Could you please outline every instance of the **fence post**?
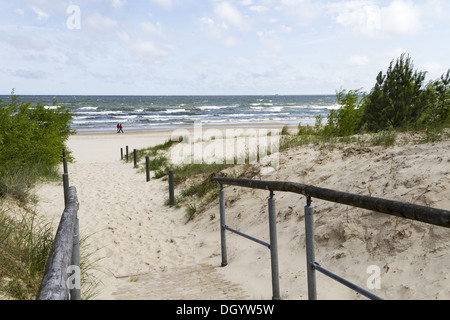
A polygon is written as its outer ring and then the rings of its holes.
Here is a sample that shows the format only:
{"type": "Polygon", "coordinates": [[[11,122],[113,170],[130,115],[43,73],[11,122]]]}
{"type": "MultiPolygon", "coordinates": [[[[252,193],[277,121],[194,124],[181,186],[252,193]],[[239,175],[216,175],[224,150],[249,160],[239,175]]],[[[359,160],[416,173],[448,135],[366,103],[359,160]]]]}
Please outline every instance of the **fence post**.
{"type": "Polygon", "coordinates": [[[66,151],[67,150],[63,149],[63,168],[64,172],[63,170],[64,173],[68,173],[68,168],[66,155],[66,151]]]}
{"type": "Polygon", "coordinates": [[[171,169],[169,171],[169,203],[170,207],[173,207],[175,205],[174,188],[174,171],[175,170],[171,169]]]}
{"type": "Polygon", "coordinates": [[[276,212],[275,201],[273,192],[272,191],[270,197],[268,201],[269,213],[269,218],[270,240],[271,265],[272,275],[272,283],[273,295],[272,300],[280,300],[279,276],[278,259],[277,239],[276,218],[276,212]]]}
{"type": "Polygon", "coordinates": [[[316,281],[316,277],[314,265],[315,257],[314,232],[314,224],[313,209],[311,197],[307,196],[307,206],[305,206],[305,228],[306,246],[307,274],[308,292],[308,296],[309,300],[317,300],[316,281]]]}
{"type": "Polygon", "coordinates": [[[64,197],[64,201],[65,207],[66,207],[68,203],[69,191],[69,181],[68,170],[66,154],[66,150],[65,149],[61,150],[63,151],[63,181],[64,197]]]}
{"type": "Polygon", "coordinates": [[[149,156],[146,156],[146,181],[149,182],[150,180],[150,161],[149,156]]]}
{"type": "Polygon", "coordinates": [[[129,148],[130,147],[126,146],[126,160],[128,164],[129,158],[129,148]]]}
{"type": "Polygon", "coordinates": [[[137,165],[137,151],[135,148],[133,151],[134,163],[134,167],[138,166],[137,165]]]}
{"type": "Polygon", "coordinates": [[[123,148],[121,148],[121,160],[123,160],[124,159],[123,148]]]}
{"type": "MultiPolygon", "coordinates": [[[[75,222],[73,241],[73,248],[72,252],[71,265],[77,269],[78,270],[80,270],[80,246],[79,223],[79,219],[77,218],[75,222]]],[[[79,287],[81,284],[81,279],[77,279],[76,284],[70,291],[71,300],[81,300],[81,288],[79,287]]],[[[81,272],[78,272],[77,277],[81,277],[81,272]]]]}
{"type": "Polygon", "coordinates": [[[69,178],[68,173],[64,173],[63,176],[63,182],[64,196],[64,200],[65,208],[68,204],[69,198],[69,178]]]}
{"type": "Polygon", "coordinates": [[[221,235],[221,247],[222,261],[221,266],[223,267],[227,266],[227,258],[226,237],[226,232],[225,225],[226,227],[225,208],[225,192],[223,188],[223,185],[221,185],[220,196],[219,195],[220,207],[220,213],[221,235]]]}

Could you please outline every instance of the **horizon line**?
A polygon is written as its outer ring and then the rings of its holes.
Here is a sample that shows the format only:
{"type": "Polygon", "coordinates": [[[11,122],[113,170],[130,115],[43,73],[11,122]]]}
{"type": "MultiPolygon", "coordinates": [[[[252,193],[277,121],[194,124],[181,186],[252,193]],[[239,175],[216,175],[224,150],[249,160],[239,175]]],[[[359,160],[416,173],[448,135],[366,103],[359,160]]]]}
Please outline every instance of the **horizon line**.
{"type": "MultiPolygon", "coordinates": [[[[320,93],[311,94],[307,93],[297,94],[147,94],[149,95],[141,94],[19,94],[15,93],[14,95],[19,96],[78,96],[89,96],[124,97],[134,97],[138,96],[145,97],[162,97],[160,96],[169,97],[192,96],[329,96],[336,95],[336,93],[324,93],[318,94],[320,93]]],[[[7,94],[0,94],[0,96],[11,96],[11,93],[7,94]]]]}

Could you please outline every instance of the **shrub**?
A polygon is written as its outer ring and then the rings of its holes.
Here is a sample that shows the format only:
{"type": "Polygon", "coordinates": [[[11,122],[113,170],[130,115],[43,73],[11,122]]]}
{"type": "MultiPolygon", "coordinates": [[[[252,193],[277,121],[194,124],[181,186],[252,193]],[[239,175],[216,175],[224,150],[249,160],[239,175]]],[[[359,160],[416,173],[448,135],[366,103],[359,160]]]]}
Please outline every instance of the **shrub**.
{"type": "Polygon", "coordinates": [[[429,100],[430,96],[428,90],[424,87],[425,73],[414,70],[414,66],[410,57],[403,54],[395,63],[392,61],[386,73],[379,72],[375,86],[367,97],[364,108],[363,121],[370,131],[375,131],[393,128],[404,127],[410,125],[415,125],[429,104],[429,100]]]}
{"type": "MultiPolygon", "coordinates": [[[[0,196],[6,194],[13,186],[8,182],[21,181],[16,177],[26,171],[25,178],[31,183],[37,180],[30,177],[35,176],[39,177],[54,172],[54,168],[61,162],[61,154],[67,139],[73,132],[70,127],[72,116],[69,110],[63,107],[48,108],[39,104],[34,106],[30,103],[22,103],[13,92],[10,103],[0,102],[0,155],[0,196]]],[[[23,187],[30,187],[27,182],[23,187]]]]}
{"type": "Polygon", "coordinates": [[[364,109],[361,103],[361,90],[351,90],[348,92],[342,89],[337,95],[338,102],[341,106],[341,108],[337,110],[331,110],[331,111],[328,117],[328,121],[326,125],[323,129],[323,134],[327,136],[348,136],[357,133],[361,127],[361,121],[364,109]]]}

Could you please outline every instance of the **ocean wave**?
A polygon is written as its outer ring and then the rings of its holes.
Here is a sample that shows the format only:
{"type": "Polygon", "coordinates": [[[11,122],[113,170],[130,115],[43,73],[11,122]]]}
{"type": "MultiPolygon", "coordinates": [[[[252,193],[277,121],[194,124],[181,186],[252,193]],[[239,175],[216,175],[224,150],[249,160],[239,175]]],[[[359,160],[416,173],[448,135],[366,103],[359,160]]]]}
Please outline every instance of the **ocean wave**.
{"type": "Polygon", "coordinates": [[[342,106],[343,105],[335,104],[333,105],[312,105],[308,106],[308,108],[315,109],[322,109],[333,110],[337,110],[341,108],[342,106]]]}
{"type": "Polygon", "coordinates": [[[182,108],[183,109],[168,109],[164,112],[166,113],[170,113],[169,114],[173,113],[177,113],[188,112],[186,109],[182,108]]]}
{"type": "Polygon", "coordinates": [[[61,106],[44,106],[45,109],[50,110],[55,110],[61,108],[61,106]]]}
{"type": "Polygon", "coordinates": [[[208,110],[218,110],[228,108],[231,106],[215,106],[211,105],[213,106],[201,106],[196,109],[198,109],[203,111],[208,110]]]}
{"type": "Polygon", "coordinates": [[[136,115],[123,115],[121,116],[113,116],[114,119],[135,119],[139,117],[136,115]]]}
{"type": "MultiPolygon", "coordinates": [[[[101,101],[95,101],[95,97],[84,97],[79,97],[71,104],[67,101],[60,102],[72,109],[74,117],[72,124],[77,129],[98,127],[102,128],[113,127],[118,123],[124,123],[128,127],[157,127],[177,125],[191,125],[195,122],[210,123],[241,123],[245,124],[271,122],[295,124],[302,123],[314,124],[316,116],[327,117],[330,111],[341,108],[334,96],[280,96],[267,98],[262,96],[215,96],[201,97],[193,96],[117,97],[106,97],[101,101]]],[[[50,105],[52,102],[44,102],[43,105],[50,105]]]]}
{"type": "Polygon", "coordinates": [[[119,114],[123,114],[126,112],[124,111],[117,111],[110,110],[106,111],[100,111],[92,112],[94,111],[84,112],[76,112],[76,114],[81,115],[110,115],[119,114]]]}

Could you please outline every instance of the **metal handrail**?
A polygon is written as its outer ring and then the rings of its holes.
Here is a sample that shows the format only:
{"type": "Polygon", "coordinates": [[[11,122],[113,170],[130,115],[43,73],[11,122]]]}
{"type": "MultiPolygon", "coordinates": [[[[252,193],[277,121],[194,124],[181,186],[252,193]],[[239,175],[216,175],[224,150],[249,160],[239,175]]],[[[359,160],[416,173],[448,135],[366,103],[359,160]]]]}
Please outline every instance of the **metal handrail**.
{"type": "Polygon", "coordinates": [[[228,264],[227,258],[226,241],[226,236],[225,231],[227,230],[266,247],[270,250],[271,258],[272,288],[272,300],[280,300],[279,278],[278,259],[278,251],[276,225],[276,217],[275,200],[272,191],[268,200],[269,229],[270,237],[270,244],[263,241],[231,228],[226,225],[225,212],[225,193],[222,185],[219,195],[220,199],[220,211],[221,233],[221,246],[222,262],[221,266],[224,267],[228,264]]]}
{"type": "MultiPolygon", "coordinates": [[[[221,184],[220,200],[221,222],[222,260],[222,266],[226,266],[226,245],[225,230],[230,230],[225,224],[225,203],[223,185],[230,185],[256,189],[267,190],[271,192],[271,199],[274,191],[288,192],[300,194],[306,196],[307,200],[307,204],[305,207],[305,227],[307,271],[308,293],[309,300],[317,300],[316,279],[315,272],[316,270],[348,287],[353,290],[373,300],[381,300],[381,298],[337,275],[319,265],[315,260],[314,237],[314,225],[312,201],[312,197],[324,200],[370,210],[395,216],[419,221],[434,225],[450,228],[450,211],[417,205],[408,203],[360,195],[322,188],[291,182],[269,181],[239,179],[222,177],[211,177],[211,180],[221,184]]],[[[277,281],[272,274],[272,282],[277,281]]]]}

